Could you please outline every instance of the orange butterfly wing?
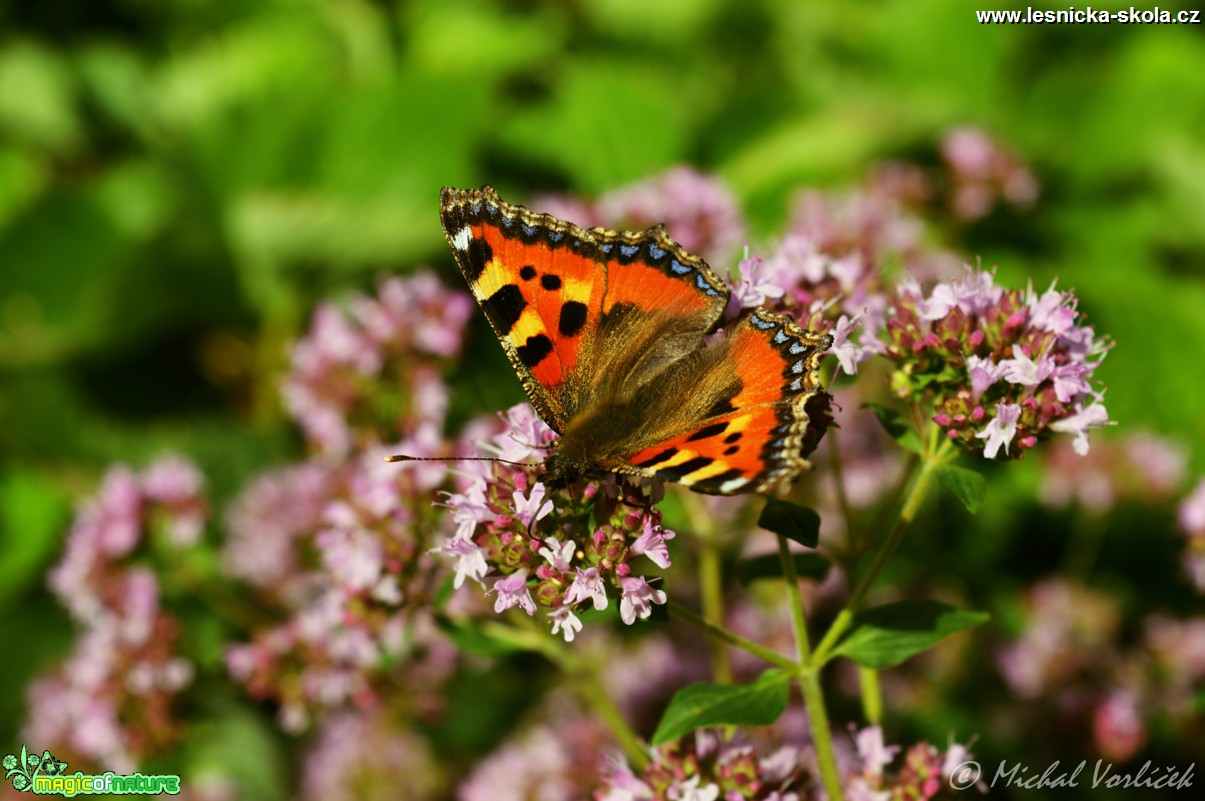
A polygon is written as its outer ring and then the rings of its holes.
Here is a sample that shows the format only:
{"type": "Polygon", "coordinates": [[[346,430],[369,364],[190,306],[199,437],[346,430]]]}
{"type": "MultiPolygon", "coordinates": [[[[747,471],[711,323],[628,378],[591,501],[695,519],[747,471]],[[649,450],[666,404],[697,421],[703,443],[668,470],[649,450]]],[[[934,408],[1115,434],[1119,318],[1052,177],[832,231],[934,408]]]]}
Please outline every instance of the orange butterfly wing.
{"type": "Polygon", "coordinates": [[[786,316],[759,309],[731,323],[718,342],[708,348],[703,338],[719,321],[728,302],[729,290],[702,260],[684,251],[658,226],[642,233],[590,229],[506,203],[488,186],[478,190],[443,189],[440,218],[455,260],[499,339],[537,412],[563,438],[545,465],[547,480],[567,483],[581,475],[607,471],[665,479],[711,494],[785,491],[809,464],[804,456],[813,418],[827,412],[827,398],[818,383],[818,361],[832,339],[804,331],[786,316]]]}
{"type": "Polygon", "coordinates": [[[686,429],[676,436],[642,446],[608,468],[673,481],[707,494],[780,493],[787,491],[801,472],[811,466],[803,454],[810,449],[809,428],[828,412],[828,399],[818,384],[819,357],[831,346],[831,338],[802,330],[788,316],[759,309],[735,322],[714,347],[718,355],[700,366],[684,365],[707,404],[705,413],[674,423],[686,429]]]}

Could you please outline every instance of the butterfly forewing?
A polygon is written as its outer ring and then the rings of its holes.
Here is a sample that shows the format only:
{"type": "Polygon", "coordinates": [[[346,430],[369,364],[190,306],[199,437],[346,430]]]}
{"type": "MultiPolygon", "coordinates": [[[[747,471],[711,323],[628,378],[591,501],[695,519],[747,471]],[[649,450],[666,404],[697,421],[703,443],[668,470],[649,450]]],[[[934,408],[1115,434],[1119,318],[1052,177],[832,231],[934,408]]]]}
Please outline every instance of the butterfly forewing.
{"type": "Polygon", "coordinates": [[[617,382],[644,376],[699,345],[702,335],[717,322],[728,300],[727,288],[703,261],[680,248],[659,226],[642,233],[589,229],[503,202],[489,186],[478,190],[444,189],[441,198],[441,216],[445,233],[461,271],[499,338],[539,414],[561,434],[573,416],[589,407],[598,393],[612,394],[617,382]]]}
{"type": "Polygon", "coordinates": [[[573,224],[502,202],[489,186],[479,190],[444,189],[441,195],[441,217],[445,233],[461,271],[504,348],[536,410],[555,431],[562,431],[574,412],[573,400],[578,390],[569,383],[591,351],[591,340],[598,324],[606,278],[599,266],[601,254],[593,237],[573,224]]]}

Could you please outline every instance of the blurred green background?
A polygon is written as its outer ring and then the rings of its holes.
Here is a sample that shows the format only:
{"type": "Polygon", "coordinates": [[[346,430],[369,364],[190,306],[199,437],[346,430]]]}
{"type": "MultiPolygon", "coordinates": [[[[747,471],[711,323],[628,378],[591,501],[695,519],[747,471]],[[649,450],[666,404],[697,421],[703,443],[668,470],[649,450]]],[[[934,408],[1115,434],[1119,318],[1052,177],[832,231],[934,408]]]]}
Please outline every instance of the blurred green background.
{"type": "MultiPolygon", "coordinates": [[[[981,26],[973,14],[982,2],[721,2],[717,0],[513,2],[319,0],[208,2],[200,0],[0,1],[0,600],[7,636],[21,651],[0,663],[0,741],[15,742],[26,678],[66,649],[72,627],[43,590],[45,568],[56,558],[75,500],[113,459],[139,463],[167,448],[189,453],[203,465],[218,507],[253,471],[301,450],[275,392],[287,349],[317,300],[429,263],[457,282],[435,213],[439,186],[494,184],[508,200],[556,189],[591,196],[683,162],[716,173],[735,191],[759,239],[779,230],[794,189],[853,185],[886,158],[933,161],[942,132],[955,125],[979,125],[1022,155],[1043,185],[1041,200],[1025,215],[994,215],[947,244],[968,259],[999,264],[1002,283],[1074,287],[1091,322],[1119,342],[1101,369],[1111,418],[1197,444],[1205,441],[1200,359],[1205,347],[1205,32],[1203,26],[981,26]]],[[[485,347],[481,359],[502,381],[513,381],[501,355],[485,347]]],[[[1205,469],[1200,449],[1190,455],[1194,471],[1205,469]]]]}

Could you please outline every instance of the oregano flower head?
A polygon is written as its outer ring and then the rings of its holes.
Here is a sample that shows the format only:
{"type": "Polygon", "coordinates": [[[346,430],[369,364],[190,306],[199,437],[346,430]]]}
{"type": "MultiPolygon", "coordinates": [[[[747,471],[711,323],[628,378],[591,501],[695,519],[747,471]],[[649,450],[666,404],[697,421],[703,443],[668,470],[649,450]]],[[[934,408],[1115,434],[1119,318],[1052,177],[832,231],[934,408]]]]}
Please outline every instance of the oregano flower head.
{"type": "Polygon", "coordinates": [[[583,490],[549,490],[536,476],[539,465],[524,460],[542,458],[557,437],[526,403],[507,411],[504,428],[480,446],[508,462],[466,462],[466,469],[458,472],[459,489],[444,500],[457,529],[438,550],[455,561],[456,589],[469,578],[486,587],[498,614],[516,606],[532,616],[540,606],[545,609],[553,631],[571,642],[583,626],[576,614],[589,609],[604,610],[617,598],[621,618],[627,625],[650,616],[654,605],[666,603],[666,594],[638,572],[646,562],[631,563],[641,557],[664,569],[671,563],[666,542],[676,535],[662,526],[660,512],[651,507],[660,488],[647,482],[636,485],[622,479],[587,482],[583,490]]]}
{"type": "Polygon", "coordinates": [[[1082,322],[1075,295],[1052,287],[1044,292],[1006,289],[996,285],[994,273],[968,267],[960,278],[937,284],[926,294],[915,280],[902,281],[888,315],[885,334],[886,358],[894,364],[891,386],[900,398],[933,408],[933,420],[952,439],[988,458],[1020,458],[1026,450],[1055,433],[1072,434],[1074,450],[1081,455],[1088,453],[1088,432],[1109,423],[1101,388],[1091,379],[1111,345],[1082,322]]]}

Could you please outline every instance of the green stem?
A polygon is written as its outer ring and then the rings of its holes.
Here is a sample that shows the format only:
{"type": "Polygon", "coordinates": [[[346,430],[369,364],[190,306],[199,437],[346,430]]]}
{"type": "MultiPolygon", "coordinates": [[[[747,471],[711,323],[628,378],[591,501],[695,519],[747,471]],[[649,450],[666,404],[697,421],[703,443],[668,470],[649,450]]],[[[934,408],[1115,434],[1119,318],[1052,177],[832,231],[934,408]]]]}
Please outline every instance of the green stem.
{"type": "Polygon", "coordinates": [[[579,696],[597,713],[614,735],[634,771],[638,774],[647,766],[649,758],[644,744],[627,722],[601,680],[596,666],[578,653],[565,648],[562,643],[549,637],[542,631],[536,631],[535,636],[529,637],[520,634],[511,638],[515,642],[522,643],[533,647],[571,676],[579,696]]]}
{"type": "Polygon", "coordinates": [[[583,695],[608,726],[619,742],[634,772],[638,775],[647,767],[649,760],[648,753],[643,743],[626,721],[593,667],[584,667],[579,676],[583,689],[583,695]]]}
{"type": "Polygon", "coordinates": [[[859,666],[859,673],[863,711],[867,721],[870,725],[877,725],[881,722],[882,714],[882,694],[878,670],[859,666]]]}
{"type": "Polygon", "coordinates": [[[829,801],[844,801],[843,789],[833,747],[830,724],[828,719],[818,674],[812,670],[803,674],[800,679],[804,699],[822,782],[829,801]]]}
{"type": "Polygon", "coordinates": [[[810,644],[806,624],[805,611],[794,560],[789,547],[789,542],[786,537],[778,536],[778,541],[781,563],[789,597],[793,628],[798,650],[800,665],[806,667],[810,665],[811,659],[810,644]]]}
{"type": "MultiPolygon", "coordinates": [[[[700,601],[704,618],[717,627],[722,627],[725,619],[722,566],[718,541],[718,532],[713,519],[696,496],[688,496],[683,499],[684,509],[695,533],[695,539],[699,542],[698,571],[700,587],[700,601]]],[[[717,639],[708,639],[709,656],[714,680],[722,684],[732,683],[734,679],[729,654],[723,642],[717,639]]]]}
{"type": "Polygon", "coordinates": [[[776,652],[738,635],[721,626],[712,623],[680,603],[670,599],[667,606],[671,615],[687,622],[701,629],[714,638],[739,648],[760,658],[769,663],[795,674],[801,670],[800,665],[776,652]]]}
{"type": "Polygon", "coordinates": [[[845,801],[833,745],[830,725],[817,670],[813,669],[804,605],[792,555],[786,537],[778,536],[779,551],[790,602],[793,626],[797,644],[800,664],[803,668],[798,677],[801,684],[822,783],[830,801],[845,801]]]}
{"type": "MultiPolygon", "coordinates": [[[[704,617],[717,626],[723,626],[724,612],[721,563],[717,545],[713,537],[702,538],[699,561],[700,599],[704,617]]],[[[728,684],[733,682],[733,674],[728,652],[723,642],[718,639],[708,639],[713,677],[716,683],[728,684]]]]}
{"type": "MultiPolygon", "coordinates": [[[[909,452],[902,476],[891,490],[885,503],[881,504],[881,509],[875,516],[867,531],[876,532],[886,530],[887,526],[892,514],[902,505],[906,492],[920,462],[920,456],[909,452]]],[[[857,555],[861,557],[861,552],[857,555]]]]}
{"type": "Polygon", "coordinates": [[[866,572],[861,576],[844,608],[840,611],[814,653],[813,663],[818,666],[825,663],[831,650],[850,626],[854,615],[862,605],[869,590],[888,560],[892,556],[908,527],[915,518],[926,496],[937,468],[948,462],[953,452],[947,441],[932,446],[918,464],[918,470],[895,522],[866,572]]]}

